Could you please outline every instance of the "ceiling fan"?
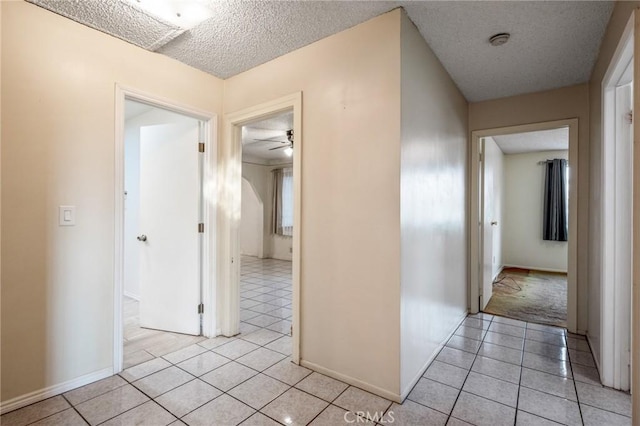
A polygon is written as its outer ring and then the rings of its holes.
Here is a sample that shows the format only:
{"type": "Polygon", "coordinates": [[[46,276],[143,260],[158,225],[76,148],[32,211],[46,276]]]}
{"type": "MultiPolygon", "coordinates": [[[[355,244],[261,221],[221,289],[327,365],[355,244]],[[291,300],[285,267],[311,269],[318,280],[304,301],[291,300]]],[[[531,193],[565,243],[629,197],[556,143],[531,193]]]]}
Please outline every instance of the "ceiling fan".
{"type": "Polygon", "coordinates": [[[293,134],[293,130],[289,128],[285,133],[287,141],[277,140],[283,136],[276,136],[271,138],[263,139],[254,139],[254,141],[263,142],[274,142],[283,144],[283,145],[267,149],[270,151],[281,149],[284,149],[284,153],[287,157],[291,157],[293,154],[293,145],[294,141],[293,134]]]}
{"type": "Polygon", "coordinates": [[[284,145],[268,149],[273,150],[285,148],[292,147],[293,143],[293,131],[294,130],[290,129],[285,132],[285,134],[287,139],[286,141],[280,140],[281,136],[276,136],[271,138],[263,139],[254,139],[254,141],[257,141],[262,142],[260,141],[269,142],[277,142],[282,144],[284,145]]]}

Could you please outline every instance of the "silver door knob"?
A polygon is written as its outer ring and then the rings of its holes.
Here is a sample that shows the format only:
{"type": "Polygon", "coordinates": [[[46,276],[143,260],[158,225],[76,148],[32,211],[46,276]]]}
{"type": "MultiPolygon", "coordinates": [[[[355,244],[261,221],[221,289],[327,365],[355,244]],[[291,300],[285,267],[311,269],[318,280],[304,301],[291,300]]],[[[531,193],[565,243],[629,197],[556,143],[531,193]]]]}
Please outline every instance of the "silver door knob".
{"type": "Polygon", "coordinates": [[[147,241],[147,236],[143,234],[143,235],[138,236],[137,239],[139,241],[143,242],[147,241]]]}
{"type": "Polygon", "coordinates": [[[499,223],[496,221],[492,221],[491,224],[493,226],[495,226],[499,223]]]}

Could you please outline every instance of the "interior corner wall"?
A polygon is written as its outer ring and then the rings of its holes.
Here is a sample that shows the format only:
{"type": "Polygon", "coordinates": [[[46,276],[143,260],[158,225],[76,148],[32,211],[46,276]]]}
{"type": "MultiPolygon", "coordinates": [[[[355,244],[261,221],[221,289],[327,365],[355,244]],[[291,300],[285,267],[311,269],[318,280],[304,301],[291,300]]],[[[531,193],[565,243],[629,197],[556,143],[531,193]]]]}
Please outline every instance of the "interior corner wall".
{"type": "Polygon", "coordinates": [[[544,241],[542,237],[544,198],[545,166],[537,164],[541,161],[558,158],[568,159],[569,151],[540,151],[527,153],[505,155],[505,214],[503,239],[504,243],[504,262],[505,266],[557,272],[567,272],[568,259],[568,242],[544,241]]]}
{"type": "Polygon", "coordinates": [[[218,114],[222,111],[223,84],[221,80],[164,56],[147,51],[26,2],[0,2],[2,10],[2,162],[1,166],[2,204],[1,390],[0,400],[4,406],[68,387],[103,373],[109,374],[113,366],[114,282],[115,116],[115,83],[218,114]],[[59,205],[76,205],[77,223],[74,227],[58,227],[58,209],[59,205]]]}
{"type": "MultiPolygon", "coordinates": [[[[262,231],[263,235],[263,257],[270,258],[270,237],[269,226],[271,215],[271,197],[269,197],[271,183],[268,178],[270,174],[268,166],[245,162],[242,162],[242,177],[248,181],[252,185],[263,204],[263,227],[262,231]]],[[[241,227],[244,226],[241,218],[241,227]]]]}
{"type": "Polygon", "coordinates": [[[449,336],[467,313],[467,219],[467,135],[468,105],[463,96],[406,14],[402,12],[401,49],[401,201],[401,391],[405,397],[449,336]]]}
{"type": "Polygon", "coordinates": [[[400,248],[400,10],[395,10],[273,60],[225,81],[224,110],[231,113],[301,91],[303,132],[297,146],[301,151],[301,234],[301,337],[300,355],[302,363],[381,395],[397,399],[399,394],[400,267],[398,255],[400,248]]]}
{"type": "Polygon", "coordinates": [[[292,261],[292,237],[274,235],[271,231],[273,199],[273,176],[272,171],[279,168],[292,166],[290,164],[272,165],[265,165],[243,162],[242,165],[242,176],[252,184],[263,203],[263,257],[288,261],[292,261]]]}
{"type": "Polygon", "coordinates": [[[469,104],[469,130],[473,131],[560,120],[574,118],[578,118],[578,157],[577,232],[577,281],[578,290],[577,313],[577,329],[582,332],[587,331],[588,307],[589,248],[591,244],[589,234],[589,216],[591,212],[589,208],[590,161],[589,148],[589,84],[578,85],[546,91],[469,104]]]}
{"type": "Polygon", "coordinates": [[[590,172],[589,181],[590,188],[588,209],[590,213],[588,227],[589,239],[588,262],[589,266],[588,283],[589,294],[588,305],[588,334],[594,356],[599,364],[600,360],[601,329],[601,291],[602,285],[601,278],[601,255],[602,238],[601,228],[603,200],[601,196],[602,180],[602,170],[601,163],[603,155],[602,130],[603,126],[602,107],[602,82],[623,32],[633,10],[640,7],[640,1],[624,1],[616,3],[601,44],[599,53],[593,69],[589,85],[589,103],[590,119],[589,136],[591,157],[589,165],[590,172]]]}
{"type": "Polygon", "coordinates": [[[504,244],[503,246],[505,223],[505,217],[504,213],[505,209],[505,156],[492,137],[487,137],[485,140],[484,156],[485,168],[489,168],[493,174],[492,178],[493,190],[493,199],[489,200],[485,197],[484,202],[491,202],[491,207],[492,217],[488,219],[497,223],[492,232],[492,278],[495,278],[500,272],[504,264],[504,244]]]}
{"type": "Polygon", "coordinates": [[[241,209],[240,236],[240,251],[241,255],[263,258],[263,250],[264,216],[263,211],[264,209],[262,201],[254,187],[246,178],[242,178],[241,193],[242,204],[241,209]]]}

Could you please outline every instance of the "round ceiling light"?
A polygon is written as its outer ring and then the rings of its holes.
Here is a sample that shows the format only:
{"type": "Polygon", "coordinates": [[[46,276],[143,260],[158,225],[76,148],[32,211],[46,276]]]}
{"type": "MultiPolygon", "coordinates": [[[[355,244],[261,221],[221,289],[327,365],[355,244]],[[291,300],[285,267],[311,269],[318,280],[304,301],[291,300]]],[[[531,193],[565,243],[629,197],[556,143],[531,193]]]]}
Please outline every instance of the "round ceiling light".
{"type": "Polygon", "coordinates": [[[510,33],[498,33],[489,38],[489,43],[493,46],[499,46],[504,44],[508,41],[510,37],[510,33]]]}

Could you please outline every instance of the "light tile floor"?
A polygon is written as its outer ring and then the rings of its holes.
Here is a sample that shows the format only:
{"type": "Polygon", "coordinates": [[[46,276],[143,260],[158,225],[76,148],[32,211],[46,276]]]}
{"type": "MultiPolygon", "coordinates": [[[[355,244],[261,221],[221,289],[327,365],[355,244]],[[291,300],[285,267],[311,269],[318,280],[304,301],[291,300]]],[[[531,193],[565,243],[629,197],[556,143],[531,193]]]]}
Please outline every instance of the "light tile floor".
{"type": "Polygon", "coordinates": [[[0,419],[1,425],[155,425],[298,425],[380,424],[385,425],[551,425],[555,424],[630,425],[630,395],[600,386],[588,344],[583,337],[567,333],[562,329],[480,314],[468,317],[440,352],[402,405],[397,404],[290,362],[290,263],[243,258],[241,297],[242,332],[238,337],[209,339],[129,368],[117,375],[4,415],[0,419]],[[369,412],[373,421],[355,417],[355,412],[369,412]]]}
{"type": "Polygon", "coordinates": [[[205,337],[188,335],[144,328],[140,327],[139,322],[139,301],[125,296],[124,301],[124,325],[123,364],[125,369],[133,366],[168,354],[206,339],[205,337]]]}

